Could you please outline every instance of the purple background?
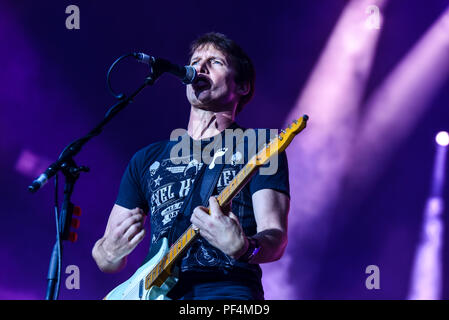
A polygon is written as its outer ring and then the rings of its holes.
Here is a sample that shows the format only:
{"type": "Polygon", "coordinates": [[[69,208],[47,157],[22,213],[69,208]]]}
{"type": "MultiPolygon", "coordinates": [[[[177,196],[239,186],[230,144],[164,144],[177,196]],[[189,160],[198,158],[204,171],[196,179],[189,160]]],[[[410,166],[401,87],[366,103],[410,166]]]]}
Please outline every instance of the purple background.
{"type": "MultiPolygon", "coordinates": [[[[27,193],[27,187],[34,177],[15,170],[23,149],[39,156],[42,162],[53,160],[70,141],[83,135],[97,123],[114,101],[105,88],[106,70],[116,58],[127,52],[140,51],[186,64],[188,44],[197,36],[208,31],[223,32],[241,44],[254,61],[257,73],[255,97],[237,119],[242,126],[253,127],[281,128],[316,62],[346,2],[334,0],[309,1],[228,1],[217,3],[208,1],[158,2],[138,0],[119,3],[104,1],[59,1],[55,2],[3,1],[0,5],[0,59],[0,150],[2,231],[0,235],[1,264],[0,283],[0,299],[40,299],[44,297],[49,256],[55,239],[53,204],[53,182],[36,194],[27,193]],[[65,8],[72,3],[78,5],[81,12],[81,30],[65,29],[65,8]]],[[[419,239],[424,204],[429,190],[433,161],[435,132],[449,128],[449,81],[446,82],[419,126],[398,149],[366,201],[355,210],[364,213],[338,212],[333,219],[345,218],[331,234],[319,278],[306,298],[313,299],[404,299],[407,295],[414,252],[419,239]],[[366,290],[364,268],[371,263],[381,267],[381,290],[366,290]]],[[[129,107],[110,123],[101,136],[91,141],[76,158],[77,163],[89,166],[92,172],[83,175],[77,184],[72,200],[83,209],[78,242],[64,245],[63,267],[74,264],[81,268],[81,290],[65,290],[63,274],[60,299],[98,299],[131,275],[144,257],[148,244],[148,236],[130,258],[127,268],[121,274],[109,275],[100,272],[91,257],[91,250],[96,240],[102,236],[126,164],[135,151],[154,141],[167,138],[173,128],[185,128],[190,107],[185,97],[185,87],[172,77],[164,76],[152,87],[146,89],[129,107]]],[[[381,36],[366,95],[377,86],[446,7],[448,0],[418,1],[394,0],[384,12],[388,18],[381,36]]],[[[112,76],[113,87],[128,92],[140,84],[145,74],[145,66],[126,60],[112,76]]],[[[444,257],[444,297],[449,298],[449,254],[446,246],[444,257]]],[[[301,281],[301,274],[285,274],[293,283],[301,281]]],[[[448,214],[445,210],[445,225],[448,230],[448,214]]]]}

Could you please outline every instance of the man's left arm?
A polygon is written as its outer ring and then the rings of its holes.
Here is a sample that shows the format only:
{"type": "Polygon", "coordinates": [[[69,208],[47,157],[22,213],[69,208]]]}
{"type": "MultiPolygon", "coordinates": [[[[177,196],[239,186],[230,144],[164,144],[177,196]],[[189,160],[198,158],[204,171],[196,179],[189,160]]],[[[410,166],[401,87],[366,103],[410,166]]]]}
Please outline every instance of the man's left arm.
{"type": "Polygon", "coordinates": [[[270,189],[263,189],[256,192],[252,195],[252,199],[255,218],[257,226],[257,234],[251,237],[257,239],[260,246],[260,251],[248,262],[259,264],[279,260],[282,256],[286,248],[288,239],[287,235],[288,215],[290,203],[290,199],[286,194],[270,189]]]}

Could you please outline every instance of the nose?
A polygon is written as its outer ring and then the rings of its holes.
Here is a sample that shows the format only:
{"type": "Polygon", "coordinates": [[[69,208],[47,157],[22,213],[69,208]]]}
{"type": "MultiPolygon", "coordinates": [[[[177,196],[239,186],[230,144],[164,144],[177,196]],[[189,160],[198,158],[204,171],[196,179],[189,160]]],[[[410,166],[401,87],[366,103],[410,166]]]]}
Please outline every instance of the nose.
{"type": "Polygon", "coordinates": [[[203,73],[208,74],[209,72],[206,59],[201,61],[197,62],[196,67],[195,65],[197,73],[203,73]]]}

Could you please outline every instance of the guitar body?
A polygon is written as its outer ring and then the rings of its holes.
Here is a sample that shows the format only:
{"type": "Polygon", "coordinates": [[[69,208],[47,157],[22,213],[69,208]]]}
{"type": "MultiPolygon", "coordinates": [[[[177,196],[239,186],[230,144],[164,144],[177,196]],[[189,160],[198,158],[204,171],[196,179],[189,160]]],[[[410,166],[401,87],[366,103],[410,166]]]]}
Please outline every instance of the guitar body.
{"type": "Polygon", "coordinates": [[[111,291],[103,300],[170,300],[166,295],[173,287],[177,282],[178,279],[172,275],[168,276],[160,286],[155,285],[151,286],[149,290],[145,290],[145,276],[152,271],[157,264],[169,251],[168,241],[166,238],[162,238],[156,246],[161,246],[160,247],[156,254],[147,262],[138,269],[131,278],[121,284],[111,291]]]}

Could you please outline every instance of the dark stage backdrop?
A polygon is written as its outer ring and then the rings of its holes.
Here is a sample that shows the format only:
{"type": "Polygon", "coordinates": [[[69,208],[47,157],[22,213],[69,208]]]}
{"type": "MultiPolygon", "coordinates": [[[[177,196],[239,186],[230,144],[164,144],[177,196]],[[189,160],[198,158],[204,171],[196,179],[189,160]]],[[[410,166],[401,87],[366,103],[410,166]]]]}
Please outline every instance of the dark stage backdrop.
{"type": "MultiPolygon", "coordinates": [[[[253,59],[257,74],[255,97],[236,120],[244,127],[282,128],[330,35],[346,3],[342,0],[274,1],[83,1],[72,1],[1,1],[0,6],[0,153],[1,187],[0,197],[2,222],[0,226],[0,299],[42,299],[45,293],[48,262],[55,237],[52,181],[36,194],[27,192],[28,183],[74,139],[83,135],[101,119],[114,100],[107,92],[105,78],[108,67],[119,55],[138,50],[182,64],[187,63],[188,45],[198,35],[211,31],[221,32],[236,40],[253,59]],[[67,30],[65,8],[73,4],[80,8],[80,30],[67,30]]],[[[329,237],[318,278],[305,299],[406,299],[414,255],[419,238],[424,205],[429,189],[434,156],[434,134],[449,127],[449,84],[447,80],[418,126],[400,146],[363,203],[355,208],[356,212],[336,212],[333,218],[339,226],[329,237]],[[365,286],[365,267],[372,264],[379,265],[381,273],[381,290],[367,290],[365,286]]],[[[92,140],[76,158],[78,164],[90,166],[91,171],[79,179],[72,200],[83,209],[78,242],[64,244],[63,267],[76,264],[80,271],[80,290],[68,290],[65,285],[67,275],[63,273],[60,299],[101,299],[107,292],[130,276],[144,258],[149,242],[148,236],[131,255],[127,268],[117,275],[101,274],[90,255],[96,240],[103,235],[108,216],[116,197],[121,177],[128,161],[137,150],[155,141],[168,138],[173,128],[186,128],[190,107],[185,96],[185,85],[166,74],[136,98],[134,102],[107,126],[102,135],[92,140]]],[[[387,21],[380,40],[366,94],[373,91],[446,7],[449,1],[394,0],[386,9],[387,21]]],[[[112,76],[113,88],[128,93],[139,85],[146,74],[145,66],[126,60],[112,76]]],[[[447,234],[444,258],[444,297],[449,298],[447,234]]],[[[284,277],[291,283],[300,283],[302,276],[290,268],[284,277]]],[[[295,157],[289,156],[289,166],[295,166],[295,157]]],[[[267,298],[276,299],[266,287],[267,298]]],[[[446,209],[444,221],[447,229],[448,213],[446,209]]],[[[301,264],[291,252],[294,263],[301,264]]],[[[290,236],[290,244],[295,243],[295,238],[290,236]]]]}

